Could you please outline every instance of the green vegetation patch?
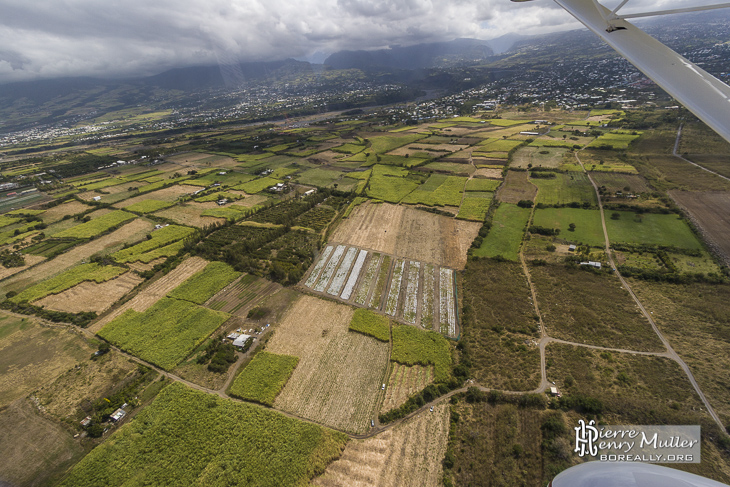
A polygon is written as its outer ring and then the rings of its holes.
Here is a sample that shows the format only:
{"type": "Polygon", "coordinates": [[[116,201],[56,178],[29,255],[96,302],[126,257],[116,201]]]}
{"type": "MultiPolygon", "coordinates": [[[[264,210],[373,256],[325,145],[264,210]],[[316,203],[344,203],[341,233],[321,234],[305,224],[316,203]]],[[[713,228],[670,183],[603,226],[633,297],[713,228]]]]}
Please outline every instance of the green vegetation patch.
{"type": "Polygon", "coordinates": [[[572,148],[577,142],[567,139],[539,138],[530,143],[529,146],[534,147],[543,147],[572,148]]]}
{"type": "Polygon", "coordinates": [[[162,390],[153,403],[75,466],[61,485],[65,487],[96,487],[102,485],[200,485],[305,486],[315,476],[323,472],[328,464],[339,457],[348,439],[346,435],[305,422],[287,417],[277,412],[246,404],[224,399],[174,383],[162,390]]]}
{"type": "Polygon", "coordinates": [[[489,192],[470,192],[466,194],[460,207],[456,218],[459,219],[477,221],[484,221],[485,218],[493,197],[493,193],[489,192]]]}
{"type": "Polygon", "coordinates": [[[167,246],[174,242],[180,241],[192,234],[195,230],[191,228],[177,225],[168,225],[150,233],[147,240],[112,254],[112,258],[121,263],[133,262],[139,260],[141,256],[159,248],[167,246]]]}
{"type": "Polygon", "coordinates": [[[4,216],[0,216],[0,228],[14,224],[22,220],[22,218],[14,218],[3,215],[4,216]]]}
{"type": "Polygon", "coordinates": [[[68,237],[77,238],[90,238],[98,235],[129,220],[136,218],[137,216],[128,212],[120,210],[116,210],[71,228],[58,233],[53,237],[60,238],[68,237]]]}
{"type": "Polygon", "coordinates": [[[525,120],[520,120],[498,119],[488,119],[489,124],[493,126],[506,127],[511,127],[527,123],[525,120]]]}
{"type": "Polygon", "coordinates": [[[265,177],[257,179],[235,186],[231,189],[244,191],[249,194],[253,194],[258,193],[274,185],[283,181],[269,177],[265,177]]]}
{"type": "Polygon", "coordinates": [[[390,342],[390,332],[389,319],[384,316],[363,308],[358,308],[354,313],[352,320],[349,326],[350,330],[362,333],[373,337],[379,340],[386,342],[390,342]]]}
{"type": "Polygon", "coordinates": [[[93,281],[99,283],[107,281],[127,272],[127,268],[115,266],[103,266],[96,263],[90,263],[77,266],[56,276],[35,285],[14,296],[9,300],[15,303],[20,303],[24,301],[31,303],[46,296],[59,293],[77,285],[85,281],[93,281]]]}
{"type": "Polygon", "coordinates": [[[487,179],[473,178],[466,183],[466,188],[465,188],[467,192],[492,192],[496,190],[503,181],[497,180],[487,179]]]}
{"type": "Polygon", "coordinates": [[[216,261],[210,263],[203,269],[189,278],[170,293],[169,297],[192,302],[198,304],[202,304],[240,276],[242,273],[236,271],[226,263],[216,261]]]}
{"type": "Polygon", "coordinates": [[[439,174],[432,174],[424,184],[418,187],[404,198],[401,202],[411,204],[422,204],[430,206],[460,206],[464,187],[467,177],[447,176],[439,174]]]}
{"type": "Polygon", "coordinates": [[[569,208],[547,208],[545,209],[536,209],[533,220],[533,225],[541,227],[559,229],[560,233],[559,237],[564,240],[571,242],[584,244],[597,247],[601,247],[605,244],[601,223],[600,210],[593,210],[569,208]],[[572,232],[569,225],[574,223],[575,227],[572,232]]]}
{"type": "Polygon", "coordinates": [[[344,173],[339,171],[318,168],[314,168],[303,172],[298,177],[298,183],[303,184],[321,187],[326,187],[332,185],[334,182],[342,177],[344,173]]]}
{"type": "MultiPolygon", "coordinates": [[[[36,216],[42,214],[47,210],[26,209],[20,208],[22,209],[11,210],[4,215],[9,215],[32,216],[36,216]]],[[[5,225],[0,224],[1,227],[5,225]]]]}
{"type": "Polygon", "coordinates": [[[199,202],[202,203],[206,202],[219,201],[224,199],[228,199],[230,201],[236,201],[244,198],[243,195],[227,192],[221,191],[219,192],[215,192],[195,199],[195,202],[199,202]]]}
{"type": "Polygon", "coordinates": [[[366,188],[366,195],[372,198],[394,203],[400,202],[405,196],[409,194],[418,187],[417,183],[404,177],[409,173],[405,169],[388,166],[379,165],[375,165],[370,179],[366,188]]]}
{"type": "Polygon", "coordinates": [[[539,173],[533,172],[531,182],[538,187],[538,191],[536,203],[541,203],[547,205],[561,205],[573,203],[587,203],[593,206],[597,205],[597,198],[594,189],[585,173],[539,173]],[[547,175],[553,175],[556,177],[550,178],[543,178],[534,176],[547,175]]]}
{"type": "Polygon", "coordinates": [[[405,135],[389,136],[378,136],[370,139],[370,149],[379,154],[382,154],[417,141],[426,137],[424,134],[403,134],[405,135]]]}
{"type": "Polygon", "coordinates": [[[610,240],[616,243],[641,244],[665,246],[672,246],[690,249],[702,249],[701,243],[684,220],[676,214],[661,214],[649,213],[641,214],[623,211],[610,211],[611,214],[618,214],[619,218],[615,219],[607,215],[606,224],[610,240]]]}
{"type": "Polygon", "coordinates": [[[256,355],[253,359],[237,377],[229,391],[232,396],[272,406],[276,397],[288,381],[299,361],[298,357],[278,354],[262,351],[256,355]]]}
{"type": "Polygon", "coordinates": [[[627,149],[632,142],[640,137],[640,134],[631,134],[611,132],[602,135],[588,145],[588,147],[596,148],[619,149],[627,149]]]}
{"type": "Polygon", "coordinates": [[[518,140],[501,139],[493,138],[488,138],[478,144],[478,150],[486,152],[508,152],[518,146],[524,143],[524,141],[518,140]]]}
{"type": "Polygon", "coordinates": [[[491,228],[486,238],[483,239],[481,246],[473,251],[473,255],[479,257],[495,257],[500,256],[507,259],[515,261],[519,260],[519,252],[522,239],[526,225],[530,215],[530,209],[526,208],[522,208],[514,204],[502,203],[497,209],[494,215],[491,228]]]}
{"type": "Polygon", "coordinates": [[[434,365],[434,382],[444,382],[449,378],[452,361],[450,346],[448,340],[438,333],[431,331],[423,331],[413,326],[403,325],[394,325],[392,330],[393,342],[391,356],[391,360],[406,365],[434,365]]]}
{"type": "Polygon", "coordinates": [[[226,313],[211,310],[187,301],[168,298],[162,298],[145,312],[140,313],[130,309],[112,321],[98,332],[100,336],[132,354],[137,356],[166,370],[171,370],[183,360],[230,316],[226,313]]]}
{"type": "Polygon", "coordinates": [[[175,203],[158,200],[151,199],[147,200],[143,200],[128,206],[124,207],[124,209],[130,211],[143,214],[150,213],[167,208],[173,205],[175,203]]]}

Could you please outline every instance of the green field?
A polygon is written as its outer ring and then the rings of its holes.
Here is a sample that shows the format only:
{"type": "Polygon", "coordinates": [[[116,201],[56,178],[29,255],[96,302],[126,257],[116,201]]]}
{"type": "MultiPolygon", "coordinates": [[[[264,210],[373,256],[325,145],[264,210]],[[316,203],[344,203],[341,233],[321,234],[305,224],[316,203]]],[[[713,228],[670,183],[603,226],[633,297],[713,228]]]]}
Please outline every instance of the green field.
{"type": "Polygon", "coordinates": [[[466,192],[492,192],[496,190],[502,182],[501,180],[483,179],[477,178],[473,178],[466,183],[466,192]]]}
{"type": "Polygon", "coordinates": [[[604,244],[604,240],[600,214],[599,210],[592,210],[569,208],[548,208],[544,209],[536,209],[533,220],[533,225],[548,228],[560,229],[559,239],[578,244],[580,243],[601,248],[604,244]],[[575,230],[571,232],[569,229],[570,222],[576,225],[575,230]]]}
{"type": "Polygon", "coordinates": [[[538,187],[538,191],[536,203],[541,203],[547,205],[560,205],[572,203],[588,203],[593,206],[597,205],[597,200],[595,192],[587,176],[583,173],[553,173],[556,177],[552,179],[532,178],[529,180],[538,187]]]}
{"type": "Polygon", "coordinates": [[[132,212],[145,214],[150,213],[167,208],[173,205],[175,203],[158,200],[150,199],[148,200],[140,201],[131,205],[124,207],[124,209],[132,212]]]}
{"type": "Polygon", "coordinates": [[[180,241],[193,233],[194,229],[177,225],[169,225],[159,229],[155,230],[149,234],[148,239],[140,243],[114,253],[111,257],[121,263],[133,262],[141,259],[142,256],[162,247],[168,246],[174,242],[180,241]]]}
{"type": "Polygon", "coordinates": [[[632,142],[640,137],[640,134],[635,135],[631,134],[610,132],[611,133],[606,133],[600,136],[594,141],[587,146],[593,148],[602,147],[607,147],[613,149],[627,149],[632,142]]]}
{"type": "Polygon", "coordinates": [[[536,139],[528,145],[534,147],[544,147],[567,148],[571,148],[576,143],[568,139],[567,140],[559,139],[542,138],[540,139],[536,139]]]}
{"type": "Polygon", "coordinates": [[[409,173],[405,169],[388,166],[379,165],[375,165],[366,190],[368,196],[372,198],[393,203],[398,203],[407,195],[418,187],[418,183],[404,178],[409,173]]]}
{"type": "Polygon", "coordinates": [[[277,396],[291,376],[299,361],[298,357],[270,353],[262,350],[253,359],[237,377],[230,390],[231,395],[242,399],[257,402],[268,406],[272,406],[277,396]]]}
{"type": "Polygon", "coordinates": [[[200,486],[242,485],[261,486],[306,486],[314,476],[322,473],[329,463],[339,457],[348,439],[346,435],[308,423],[287,417],[277,412],[217,397],[174,383],[162,390],[154,402],[76,465],[60,485],[66,487],[92,487],[117,485],[200,486]]]}
{"type": "Polygon", "coordinates": [[[390,136],[378,136],[370,139],[370,149],[378,154],[383,154],[399,147],[401,147],[417,141],[426,137],[422,134],[402,134],[404,135],[390,136]]]}
{"type": "Polygon", "coordinates": [[[202,271],[195,274],[189,278],[170,293],[169,297],[183,300],[198,304],[202,304],[239,277],[241,273],[236,271],[227,264],[217,261],[209,263],[202,271]]]}
{"type": "Polygon", "coordinates": [[[432,174],[425,183],[419,186],[412,192],[402,199],[402,203],[413,204],[423,204],[429,206],[459,206],[462,198],[464,186],[467,178],[454,176],[447,176],[439,174],[432,174]]]}
{"type": "Polygon", "coordinates": [[[672,246],[690,249],[702,249],[702,245],[685,221],[675,214],[656,214],[652,213],[640,214],[624,211],[607,211],[606,218],[606,224],[610,240],[615,243],[642,244],[666,246],[672,246]],[[619,215],[619,219],[614,219],[610,216],[615,213],[619,215]]]}
{"type": "Polygon", "coordinates": [[[129,220],[136,218],[134,214],[120,210],[117,210],[95,218],[90,221],[77,225],[53,236],[59,238],[69,237],[76,238],[90,238],[98,235],[129,220]]]}
{"type": "Polygon", "coordinates": [[[63,273],[39,283],[23,291],[10,299],[13,303],[20,303],[26,301],[30,303],[51,294],[57,294],[85,281],[93,281],[99,283],[107,281],[127,272],[126,267],[110,266],[103,266],[96,263],[90,263],[77,266],[63,273]]]}
{"type": "Polygon", "coordinates": [[[494,138],[488,138],[480,142],[476,148],[479,152],[508,152],[521,144],[525,141],[494,138]]]}
{"type": "Polygon", "coordinates": [[[530,213],[530,209],[521,208],[514,204],[502,203],[497,209],[494,215],[491,228],[486,238],[484,238],[480,247],[474,250],[473,255],[479,257],[495,257],[500,256],[513,261],[519,260],[519,251],[526,224],[529,218],[530,213]]]}
{"type": "Polygon", "coordinates": [[[124,350],[166,370],[171,370],[184,359],[214,331],[229,318],[228,314],[208,309],[187,301],[168,298],[162,298],[145,312],[140,313],[130,309],[101,329],[97,334],[124,350]]]}
{"type": "Polygon", "coordinates": [[[384,316],[362,308],[355,309],[355,311],[349,327],[350,330],[359,332],[385,342],[390,342],[390,334],[389,319],[384,316]]]}
{"type": "Polygon", "coordinates": [[[476,221],[484,221],[489,207],[493,198],[493,193],[489,192],[470,192],[465,195],[456,218],[460,219],[476,221]]]}
{"type": "Polygon", "coordinates": [[[491,119],[487,122],[493,126],[506,127],[510,127],[526,123],[526,120],[519,120],[499,119],[491,119]]]}
{"type": "Polygon", "coordinates": [[[301,184],[316,186],[321,187],[326,187],[332,185],[337,180],[341,178],[344,174],[343,172],[318,168],[314,168],[303,172],[299,175],[297,180],[301,184]]]}
{"type": "Polygon", "coordinates": [[[274,185],[283,181],[269,177],[264,177],[240,184],[230,189],[243,191],[249,194],[253,194],[258,193],[274,185]]]}
{"type": "Polygon", "coordinates": [[[445,382],[449,377],[452,363],[451,350],[448,340],[438,333],[430,331],[423,331],[413,326],[403,325],[394,325],[392,331],[393,342],[391,354],[391,360],[405,365],[434,365],[434,382],[445,382]]]}

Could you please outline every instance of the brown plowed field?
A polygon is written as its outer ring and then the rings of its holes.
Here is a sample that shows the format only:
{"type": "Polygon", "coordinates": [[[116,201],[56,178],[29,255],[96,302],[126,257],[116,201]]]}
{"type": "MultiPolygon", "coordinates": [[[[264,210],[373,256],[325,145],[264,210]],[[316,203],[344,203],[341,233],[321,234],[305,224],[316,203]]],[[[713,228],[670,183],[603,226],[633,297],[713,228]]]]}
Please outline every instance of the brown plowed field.
{"type": "Polygon", "coordinates": [[[242,317],[246,317],[249,310],[255,306],[265,298],[273,294],[283,287],[279,284],[251,275],[244,275],[238,280],[224,289],[206,303],[207,307],[242,317]]]}
{"type": "Polygon", "coordinates": [[[122,314],[128,309],[132,309],[139,312],[144,312],[162,298],[188,278],[197,272],[201,271],[209,262],[199,257],[192,257],[187,259],[167,274],[154,282],[126,303],[116,309],[93,324],[89,328],[92,332],[96,333],[105,325],[122,314]]]}
{"type": "Polygon", "coordinates": [[[169,202],[175,202],[180,196],[190,194],[202,188],[190,185],[189,185],[180,184],[143,194],[114,204],[115,207],[120,208],[125,208],[133,204],[151,199],[169,202]]]}
{"type": "Polygon", "coordinates": [[[73,215],[84,212],[91,207],[75,200],[69,202],[50,208],[40,215],[45,224],[49,224],[60,220],[67,215],[73,215]]]}
{"type": "MultiPolygon", "coordinates": [[[[225,218],[203,217],[199,214],[207,208],[200,207],[198,203],[194,204],[190,204],[178,205],[154,213],[155,215],[173,220],[177,223],[190,226],[201,227],[208,225],[226,222],[225,218]]],[[[217,203],[213,202],[213,205],[217,207],[217,203]]]]}
{"type": "Polygon", "coordinates": [[[703,234],[717,250],[721,253],[726,264],[730,265],[730,192],[689,192],[673,190],[668,193],[678,204],[690,214],[691,219],[695,225],[699,226],[703,234]]]}
{"type": "Polygon", "coordinates": [[[386,388],[385,396],[380,411],[382,414],[400,406],[412,395],[422,390],[433,381],[433,366],[426,367],[418,365],[412,366],[408,366],[393,362],[389,379],[386,388]]]}
{"type": "Polygon", "coordinates": [[[363,433],[369,429],[370,420],[377,416],[377,407],[390,353],[388,344],[358,333],[347,331],[354,311],[351,307],[303,295],[290,309],[281,322],[268,345],[267,350],[273,353],[297,356],[300,360],[291,377],[275,401],[275,407],[332,427],[355,433],[363,433]]]}
{"type": "Polygon", "coordinates": [[[87,281],[58,294],[48,296],[32,304],[54,310],[72,313],[87,312],[95,312],[99,314],[105,311],[145,279],[132,272],[127,272],[119,277],[99,284],[95,282],[87,281]]]}
{"type": "Polygon", "coordinates": [[[397,487],[406,486],[421,487],[442,485],[442,461],[446,451],[449,427],[449,408],[447,404],[441,404],[434,407],[434,412],[425,411],[397,426],[367,440],[353,440],[348,443],[341,457],[329,465],[322,476],[314,479],[313,485],[329,487],[334,486],[363,487],[372,486],[382,487],[391,486],[397,487]]]}
{"type": "Polygon", "coordinates": [[[39,281],[60,273],[77,264],[95,254],[110,248],[120,246],[125,243],[132,243],[142,240],[153,228],[153,224],[140,218],[131,221],[115,231],[82,245],[77,246],[49,261],[44,262],[24,272],[17,274],[0,284],[1,292],[6,293],[11,290],[20,291],[39,281]]]}
{"type": "Polygon", "coordinates": [[[508,171],[503,184],[499,189],[496,196],[501,201],[516,204],[522,200],[528,200],[533,201],[537,193],[537,187],[528,180],[528,171],[508,171]]]}
{"type": "Polygon", "coordinates": [[[379,204],[364,203],[356,208],[349,218],[345,219],[334,233],[331,240],[416,260],[437,263],[442,266],[463,269],[466,263],[466,252],[479,231],[480,223],[463,221],[410,208],[385,203],[379,204]]]}

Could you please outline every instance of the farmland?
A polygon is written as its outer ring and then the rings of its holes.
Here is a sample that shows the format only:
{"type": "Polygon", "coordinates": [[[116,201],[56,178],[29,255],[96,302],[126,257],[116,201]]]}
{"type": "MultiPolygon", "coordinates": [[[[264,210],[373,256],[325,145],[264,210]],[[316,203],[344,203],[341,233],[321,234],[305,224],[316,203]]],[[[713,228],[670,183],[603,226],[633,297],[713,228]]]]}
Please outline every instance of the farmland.
{"type": "Polygon", "coordinates": [[[268,352],[299,357],[299,362],[290,379],[274,402],[275,407],[324,424],[351,432],[364,432],[375,415],[378,404],[378,392],[384,380],[389,356],[388,344],[362,334],[347,331],[354,314],[349,307],[302,295],[284,317],[267,347],[268,352]]]}
{"type": "Polygon", "coordinates": [[[595,192],[586,175],[582,173],[552,173],[556,176],[550,179],[538,178],[530,179],[538,188],[536,203],[541,203],[545,205],[563,205],[571,203],[586,203],[592,206],[597,205],[595,192]]]}
{"type": "Polygon", "coordinates": [[[63,238],[67,237],[78,238],[89,238],[94,237],[111,229],[131,219],[135,218],[135,215],[121,210],[118,210],[93,219],[88,222],[80,224],[55,235],[56,238],[63,238]]]}
{"type": "Polygon", "coordinates": [[[497,199],[503,202],[508,203],[515,204],[523,200],[528,200],[533,201],[537,192],[537,188],[530,182],[527,171],[508,171],[506,176],[502,185],[497,193],[497,199]]]}
{"type": "Polygon", "coordinates": [[[519,207],[515,205],[506,203],[502,203],[497,209],[494,215],[491,228],[486,238],[484,238],[480,247],[474,251],[474,255],[478,257],[492,257],[501,256],[509,260],[518,260],[518,255],[522,239],[530,213],[529,209],[519,207]]]}
{"type": "Polygon", "coordinates": [[[211,262],[201,271],[193,275],[169,294],[169,297],[192,302],[198,304],[202,304],[240,276],[241,274],[235,271],[227,264],[220,262],[211,262]]]}
{"type": "Polygon", "coordinates": [[[230,394],[241,399],[257,402],[267,405],[272,406],[276,397],[289,379],[299,361],[298,357],[275,354],[263,351],[257,354],[254,358],[237,377],[230,390],[230,394]]]}
{"type": "Polygon", "coordinates": [[[423,390],[426,386],[432,382],[434,377],[433,370],[433,366],[427,366],[417,365],[409,366],[394,362],[391,367],[391,370],[386,387],[386,391],[380,411],[380,413],[385,413],[400,406],[411,396],[423,390]]]}
{"type": "Polygon", "coordinates": [[[244,483],[256,481],[263,485],[302,485],[323,469],[330,461],[338,457],[347,439],[345,435],[286,417],[278,413],[223,399],[190,389],[180,384],[172,384],[163,390],[152,405],[113,435],[113,439],[91,452],[71,472],[61,485],[77,487],[124,483],[133,479],[142,479],[160,485],[175,485],[213,484],[223,478],[234,478],[244,483]],[[249,458],[266,458],[266,461],[249,463],[249,458]],[[169,464],[171,458],[180,463],[177,467],[169,464]],[[176,431],[175,435],[165,434],[171,427],[176,431]],[[140,451],[148,451],[156,453],[140,455],[140,451]],[[122,463],[115,466],[114,458],[122,463]],[[199,407],[201,403],[209,407],[199,407]]]}
{"type": "Polygon", "coordinates": [[[414,327],[403,325],[393,326],[392,332],[393,338],[393,347],[391,355],[392,360],[401,364],[411,366],[415,365],[434,366],[434,382],[442,382],[448,379],[452,362],[449,342],[438,333],[420,330],[414,327]]]}
{"type": "Polygon", "coordinates": [[[714,245],[721,250],[726,263],[730,262],[730,222],[726,217],[730,203],[730,196],[726,193],[695,193],[671,191],[670,196],[690,214],[694,222],[714,245]]]}
{"type": "Polygon", "coordinates": [[[132,272],[127,272],[120,276],[101,283],[86,280],[66,290],[45,297],[36,301],[35,305],[58,311],[73,313],[93,312],[99,314],[104,312],[138,285],[142,283],[144,279],[132,272]]]}
{"type": "Polygon", "coordinates": [[[371,311],[363,309],[356,309],[349,326],[349,330],[356,331],[375,338],[386,343],[390,341],[390,329],[388,319],[371,311]]]}
{"type": "Polygon", "coordinates": [[[689,249],[701,249],[702,245],[686,223],[677,214],[657,214],[653,213],[639,214],[623,211],[612,212],[618,214],[618,218],[613,217],[605,219],[610,241],[620,243],[672,246],[689,249]]]}
{"type": "Polygon", "coordinates": [[[592,210],[569,208],[548,208],[544,209],[536,209],[533,220],[533,225],[548,228],[560,230],[559,238],[566,241],[578,244],[582,244],[601,247],[604,243],[603,231],[601,225],[600,214],[598,210],[592,210]],[[570,230],[570,223],[575,225],[574,230],[570,230]]]}
{"type": "Polygon", "coordinates": [[[112,255],[115,260],[122,263],[138,261],[147,262],[156,258],[156,256],[151,259],[148,257],[153,251],[164,247],[181,240],[193,233],[193,229],[174,225],[168,225],[149,234],[148,240],[119,251],[112,255]]]}

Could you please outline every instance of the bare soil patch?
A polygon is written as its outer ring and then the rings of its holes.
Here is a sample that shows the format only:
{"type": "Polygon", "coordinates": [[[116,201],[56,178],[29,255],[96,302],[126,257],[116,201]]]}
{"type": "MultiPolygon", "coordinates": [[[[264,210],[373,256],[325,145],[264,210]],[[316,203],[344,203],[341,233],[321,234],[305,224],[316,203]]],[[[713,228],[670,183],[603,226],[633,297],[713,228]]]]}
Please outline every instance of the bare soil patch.
{"type": "Polygon", "coordinates": [[[93,282],[84,282],[58,294],[47,296],[33,304],[54,310],[72,313],[87,312],[96,312],[100,315],[145,279],[132,272],[127,272],[119,277],[100,284],[93,282]]]}
{"type": "Polygon", "coordinates": [[[95,333],[99,331],[103,326],[122,314],[128,309],[132,309],[138,312],[144,312],[185,280],[204,268],[209,262],[199,257],[192,257],[187,259],[167,274],[158,279],[142,290],[133,298],[126,303],[104,316],[88,328],[95,333]]]}
{"type": "Polygon", "coordinates": [[[32,391],[55,378],[91,354],[92,350],[83,338],[76,333],[62,328],[51,328],[42,326],[29,317],[21,319],[15,316],[3,313],[0,316],[0,361],[0,407],[4,406],[32,391]]]}
{"type": "Polygon", "coordinates": [[[537,187],[528,180],[528,171],[508,171],[503,184],[499,189],[496,196],[501,201],[515,204],[522,200],[528,200],[533,201],[537,193],[537,187]]]}
{"type": "Polygon", "coordinates": [[[64,428],[48,419],[42,417],[28,400],[19,400],[0,413],[0,446],[0,484],[30,486],[47,485],[49,478],[68,468],[83,455],[83,449],[64,428]]]}
{"type": "Polygon", "coordinates": [[[730,192],[690,192],[673,190],[668,193],[689,215],[693,223],[699,228],[706,239],[722,256],[726,264],[730,266],[730,192]]]}
{"type": "Polygon", "coordinates": [[[488,178],[493,179],[502,179],[502,170],[498,169],[484,168],[480,168],[475,171],[474,176],[479,176],[488,178]]]}
{"type": "Polygon", "coordinates": [[[214,154],[190,152],[166,158],[169,161],[182,166],[193,168],[207,168],[211,166],[222,168],[233,168],[241,163],[230,157],[214,154]]]}
{"type": "Polygon", "coordinates": [[[366,203],[357,207],[348,218],[343,221],[333,235],[331,240],[411,259],[433,263],[452,268],[463,269],[466,263],[466,253],[481,226],[478,222],[467,222],[406,207],[388,204],[376,204],[366,203]]]}
{"type": "Polygon", "coordinates": [[[324,474],[314,480],[313,485],[322,486],[338,486],[345,485],[355,487],[378,486],[411,486],[416,487],[441,485],[443,472],[441,463],[446,451],[449,427],[449,408],[447,404],[441,404],[434,407],[434,412],[425,411],[403,423],[376,436],[365,440],[353,440],[348,443],[341,457],[328,466],[324,474]]]}
{"type": "Polygon", "coordinates": [[[353,312],[351,307],[322,300],[309,296],[302,296],[291,308],[277,328],[266,349],[270,352],[297,356],[300,360],[290,379],[274,403],[275,407],[335,428],[362,434],[368,429],[370,420],[375,418],[380,389],[384,379],[390,353],[388,344],[358,333],[348,331],[353,312]]]}
{"type": "Polygon", "coordinates": [[[144,238],[153,228],[152,223],[139,218],[129,222],[115,231],[82,245],[77,246],[49,261],[44,262],[33,267],[24,272],[18,273],[0,284],[0,289],[4,294],[11,290],[19,291],[37,282],[62,272],[97,253],[109,253],[126,243],[136,242],[144,238]]]}

